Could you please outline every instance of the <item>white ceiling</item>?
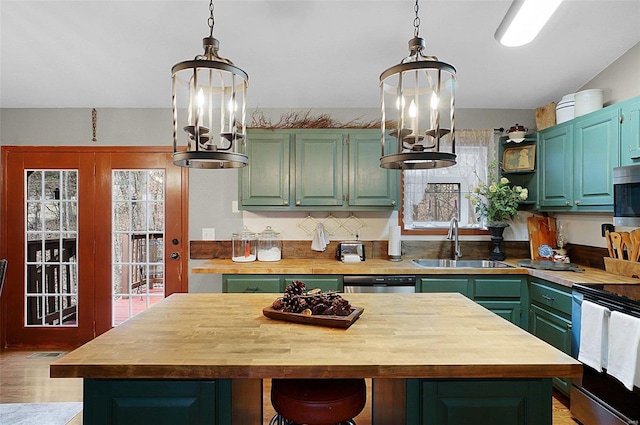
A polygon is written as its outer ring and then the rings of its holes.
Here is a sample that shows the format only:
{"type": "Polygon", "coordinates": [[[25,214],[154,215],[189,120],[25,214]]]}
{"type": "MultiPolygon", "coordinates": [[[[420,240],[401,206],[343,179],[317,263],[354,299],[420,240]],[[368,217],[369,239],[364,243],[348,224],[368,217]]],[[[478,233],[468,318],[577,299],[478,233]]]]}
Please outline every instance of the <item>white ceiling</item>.
{"type": "MultiPolygon", "coordinates": [[[[132,107],[169,108],[171,95],[170,70],[175,63],[189,59],[202,52],[201,39],[208,35],[208,1],[168,0],[109,1],[87,0],[0,0],[1,55],[0,104],[2,108],[106,107],[132,107]]],[[[408,53],[407,42],[413,35],[413,0],[216,0],[214,36],[221,41],[220,53],[249,74],[249,107],[285,107],[370,108],[379,105],[378,77],[383,70],[396,64],[408,53]]],[[[575,91],[640,41],[640,0],[565,0],[539,36],[528,46],[505,49],[492,38],[512,0],[421,0],[420,5],[420,35],[427,40],[427,52],[457,68],[457,106],[464,108],[535,108],[575,91]]]]}

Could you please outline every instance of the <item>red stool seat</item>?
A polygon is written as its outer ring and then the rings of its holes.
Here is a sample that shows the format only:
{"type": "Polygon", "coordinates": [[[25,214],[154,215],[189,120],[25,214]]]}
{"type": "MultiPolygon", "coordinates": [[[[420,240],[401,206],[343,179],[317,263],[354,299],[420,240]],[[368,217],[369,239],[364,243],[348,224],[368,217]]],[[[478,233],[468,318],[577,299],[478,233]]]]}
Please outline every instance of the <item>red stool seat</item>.
{"type": "Polygon", "coordinates": [[[351,420],[361,412],[365,405],[366,399],[366,385],[364,379],[272,379],[271,396],[272,405],[278,414],[289,420],[300,424],[319,425],[332,425],[351,420]]]}

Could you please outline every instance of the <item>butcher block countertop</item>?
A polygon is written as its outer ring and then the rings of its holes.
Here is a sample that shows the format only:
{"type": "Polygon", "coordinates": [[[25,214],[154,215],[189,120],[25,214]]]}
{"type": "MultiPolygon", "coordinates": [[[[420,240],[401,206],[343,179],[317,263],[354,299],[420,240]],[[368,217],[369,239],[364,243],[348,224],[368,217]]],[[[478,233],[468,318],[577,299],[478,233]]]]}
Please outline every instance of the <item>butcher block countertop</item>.
{"type": "Polygon", "coordinates": [[[367,377],[372,378],[520,378],[581,377],[581,363],[459,294],[349,294],[351,305],[365,308],[361,317],[347,329],[323,327],[268,319],[261,310],[271,304],[277,294],[174,294],[149,309],[53,362],[50,367],[51,377],[69,377],[123,379],[147,378],[158,379],[264,378],[268,377],[325,378],[367,377]]]}
{"type": "Polygon", "coordinates": [[[378,275],[388,275],[409,274],[413,275],[428,274],[458,275],[463,274],[523,274],[532,276],[570,287],[574,284],[593,283],[640,283],[638,279],[611,274],[599,269],[588,267],[583,267],[585,271],[581,273],[570,271],[554,271],[530,269],[517,266],[518,259],[504,261],[508,264],[515,267],[509,268],[423,268],[415,265],[408,259],[398,262],[394,262],[381,259],[371,259],[358,263],[344,263],[337,260],[319,259],[285,259],[275,262],[263,262],[257,261],[245,263],[235,262],[229,259],[211,259],[200,266],[192,267],[192,273],[227,274],[328,274],[351,275],[365,274],[378,275]]]}

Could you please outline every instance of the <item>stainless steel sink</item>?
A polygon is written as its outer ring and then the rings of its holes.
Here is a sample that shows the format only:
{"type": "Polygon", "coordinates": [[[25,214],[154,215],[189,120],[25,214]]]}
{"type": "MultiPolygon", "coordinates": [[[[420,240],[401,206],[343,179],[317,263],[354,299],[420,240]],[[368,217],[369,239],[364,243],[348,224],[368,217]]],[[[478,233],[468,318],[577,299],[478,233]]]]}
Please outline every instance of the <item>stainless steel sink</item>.
{"type": "Polygon", "coordinates": [[[511,266],[497,261],[485,260],[463,260],[441,259],[415,259],[410,261],[419,267],[428,268],[510,268],[511,266]]]}

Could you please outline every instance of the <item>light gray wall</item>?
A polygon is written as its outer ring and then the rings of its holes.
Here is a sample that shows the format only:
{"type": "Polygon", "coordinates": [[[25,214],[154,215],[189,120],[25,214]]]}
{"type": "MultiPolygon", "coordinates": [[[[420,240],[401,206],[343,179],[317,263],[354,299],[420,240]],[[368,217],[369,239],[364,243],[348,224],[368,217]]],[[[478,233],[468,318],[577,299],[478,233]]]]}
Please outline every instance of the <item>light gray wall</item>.
{"type": "MultiPolygon", "coordinates": [[[[91,141],[92,135],[91,108],[76,109],[0,109],[0,145],[39,146],[71,145],[76,146],[172,146],[172,124],[171,111],[163,109],[97,109],[97,142],[91,141]]],[[[202,239],[202,227],[212,227],[216,229],[216,240],[229,240],[232,232],[240,230],[243,224],[243,213],[232,211],[233,202],[237,200],[238,170],[191,170],[189,175],[189,239],[196,240],[202,239]]],[[[497,110],[457,109],[456,115],[457,128],[507,128],[517,122],[531,129],[535,128],[535,115],[533,110],[497,110]]],[[[379,110],[375,108],[365,109],[312,109],[311,114],[315,116],[326,113],[339,122],[359,121],[366,122],[379,120],[379,110]]],[[[196,292],[221,290],[221,280],[219,276],[189,274],[190,291],[196,292]]],[[[371,213],[367,219],[379,223],[396,217],[390,213],[371,213]]],[[[288,109],[260,110],[275,123],[288,109]]],[[[298,215],[290,215],[290,225],[294,227],[299,220],[298,215]]],[[[190,267],[203,262],[191,260],[190,267]]],[[[250,214],[253,221],[261,214],[250,214]]],[[[372,237],[384,238],[383,234],[372,237]]]]}
{"type": "Polygon", "coordinates": [[[640,42],[630,49],[623,55],[582,87],[580,90],[593,89],[603,89],[605,106],[615,103],[640,95],[640,42]]]}
{"type": "MultiPolygon", "coordinates": [[[[593,89],[603,89],[605,105],[617,103],[640,95],[640,42],[583,86],[580,90],[593,89]]],[[[588,214],[558,213],[554,216],[568,225],[569,243],[606,248],[606,241],[601,235],[601,224],[606,223],[611,224],[613,220],[612,214],[588,214]]],[[[625,228],[616,229],[621,231],[630,230],[625,228]]]]}

